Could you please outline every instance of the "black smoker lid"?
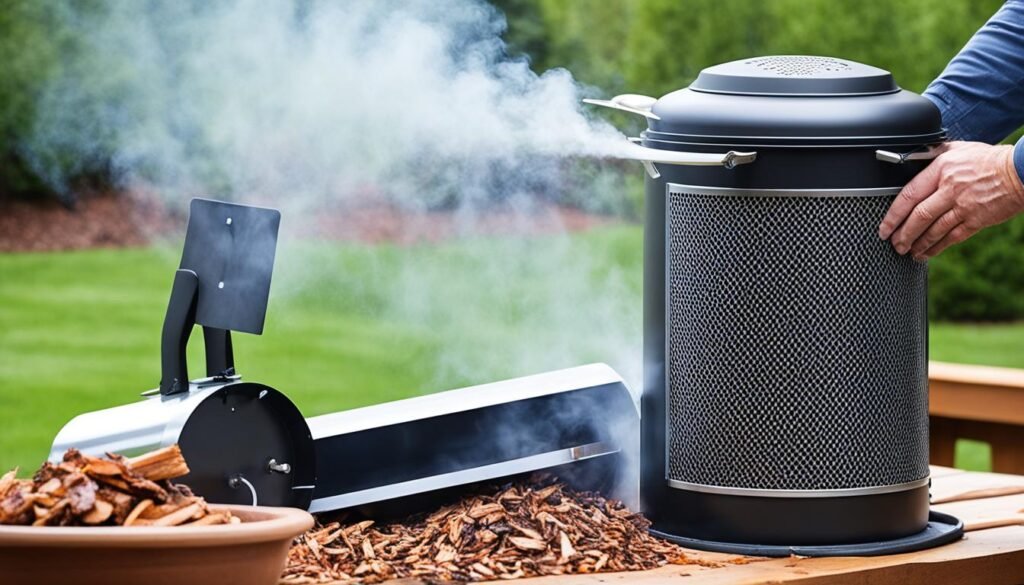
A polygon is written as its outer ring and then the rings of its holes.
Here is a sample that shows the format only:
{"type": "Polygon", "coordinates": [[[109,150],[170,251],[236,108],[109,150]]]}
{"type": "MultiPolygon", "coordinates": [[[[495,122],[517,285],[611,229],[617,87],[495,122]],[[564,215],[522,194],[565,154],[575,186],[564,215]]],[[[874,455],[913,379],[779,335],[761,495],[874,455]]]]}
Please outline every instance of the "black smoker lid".
{"type": "Polygon", "coordinates": [[[748,95],[831,96],[876,95],[896,92],[900,90],[890,72],[871,66],[851,61],[827,57],[809,56],[768,56],[725,63],[704,69],[690,86],[691,91],[748,95]]]}
{"type": "Polygon", "coordinates": [[[656,141],[740,145],[834,146],[841,145],[926,144],[942,141],[941,113],[928,99],[900,88],[888,71],[855,62],[825,57],[801,56],[772,56],[752,58],[716,65],[703,70],[689,87],[663,96],[651,109],[658,119],[650,119],[645,138],[656,141]]]}

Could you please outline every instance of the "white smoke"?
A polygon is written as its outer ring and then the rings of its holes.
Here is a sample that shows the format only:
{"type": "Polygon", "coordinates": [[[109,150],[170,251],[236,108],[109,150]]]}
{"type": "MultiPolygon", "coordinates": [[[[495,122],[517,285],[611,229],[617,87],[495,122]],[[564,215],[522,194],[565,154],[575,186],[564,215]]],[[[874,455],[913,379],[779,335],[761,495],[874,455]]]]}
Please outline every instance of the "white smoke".
{"type": "Polygon", "coordinates": [[[500,36],[506,24],[498,11],[476,0],[417,1],[277,2],[230,0],[205,3],[114,2],[107,9],[68,9],[67,24],[87,41],[80,54],[68,56],[63,72],[42,97],[34,141],[26,147],[37,168],[59,187],[64,178],[51,163],[63,151],[74,151],[82,164],[111,153],[114,174],[125,184],[153,185],[172,193],[204,192],[212,187],[240,198],[259,194],[312,205],[324,197],[345,197],[368,185],[391,192],[471,188],[496,165],[521,169],[526,159],[610,152],[621,137],[607,125],[596,123],[580,114],[579,88],[564,69],[534,75],[525,60],[508,58],[500,36]]]}
{"type": "MultiPolygon", "coordinates": [[[[602,171],[579,172],[580,158],[617,153],[625,141],[617,131],[581,111],[581,88],[564,69],[535,74],[524,59],[509,57],[502,39],[505,20],[492,6],[477,0],[302,2],[238,0],[203,2],[134,2],[126,0],[101,6],[68,3],[62,11],[67,27],[87,42],[70,53],[40,99],[34,138],[22,148],[37,170],[58,189],[67,189],[69,177],[103,160],[122,187],[161,194],[173,206],[183,207],[191,196],[202,195],[269,204],[283,209],[285,228],[304,225],[293,218],[378,196],[412,210],[452,206],[463,232],[471,234],[484,209],[498,201],[522,224],[553,220],[541,202],[557,198],[614,207],[624,196],[621,176],[602,171]]],[[[481,372],[524,374],[591,361],[608,361],[634,383],[640,378],[639,266],[610,267],[596,260],[587,244],[558,231],[541,239],[505,238],[456,245],[448,260],[465,271],[411,255],[382,275],[389,292],[379,312],[435,330],[451,349],[443,354],[434,388],[449,381],[486,381],[481,372]],[[500,349],[478,337],[473,329],[497,324],[508,328],[500,349]]],[[[299,234],[284,232],[274,292],[284,295],[320,281],[295,267],[304,261],[285,244],[299,234]]]]}

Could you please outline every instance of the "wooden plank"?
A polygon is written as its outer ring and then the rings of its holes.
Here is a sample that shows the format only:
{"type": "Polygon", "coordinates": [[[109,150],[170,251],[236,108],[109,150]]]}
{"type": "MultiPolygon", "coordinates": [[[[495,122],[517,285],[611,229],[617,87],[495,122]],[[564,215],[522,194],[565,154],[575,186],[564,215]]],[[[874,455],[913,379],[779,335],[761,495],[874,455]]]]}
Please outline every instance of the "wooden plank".
{"type": "Polygon", "coordinates": [[[1024,488],[1024,476],[994,473],[970,473],[964,472],[957,474],[936,476],[933,468],[931,493],[933,501],[945,499],[959,495],[982,490],[989,490],[1014,487],[1019,488],[1024,488]]]}
{"type": "MultiPolygon", "coordinates": [[[[1024,494],[1016,494],[1016,495],[948,503],[933,506],[934,509],[954,515],[968,525],[1000,519],[1024,516],[1024,494]]],[[[1020,546],[1024,550],[1024,531],[1020,531],[1017,537],[1021,539],[1020,546]]]]}
{"type": "Polygon", "coordinates": [[[1024,391],[1024,370],[1019,369],[961,364],[933,361],[929,361],[929,379],[942,382],[979,384],[1017,388],[1024,391]]]}
{"type": "Polygon", "coordinates": [[[1024,370],[930,362],[929,367],[930,400],[929,409],[930,414],[954,419],[993,422],[1024,426],[1024,370]]]}
{"type": "MultiPolygon", "coordinates": [[[[954,583],[968,585],[1012,585],[1024,583],[1024,526],[1010,526],[970,532],[965,539],[946,546],[907,554],[878,557],[796,558],[761,560],[744,564],[731,564],[729,555],[710,557],[705,553],[695,553],[693,558],[706,564],[723,563],[720,567],[673,565],[645,572],[547,577],[527,580],[530,584],[555,585],[592,585],[600,583],[677,583],[681,585],[765,585],[769,584],[830,585],[929,585],[937,583],[954,583]]],[[[1024,477],[1003,474],[973,473],[942,467],[932,467],[933,493],[947,495],[1001,486],[1024,485],[1024,477]]],[[[957,502],[934,506],[938,510],[953,514],[968,524],[1024,514],[1024,494],[1014,495],[957,502]]]]}
{"type": "Polygon", "coordinates": [[[955,462],[955,448],[958,437],[956,426],[957,421],[945,418],[931,416],[929,434],[929,461],[935,464],[946,466],[952,466],[955,462]]]}
{"type": "Polygon", "coordinates": [[[946,466],[932,464],[934,465],[930,465],[930,476],[933,480],[942,477],[947,477],[953,475],[967,474],[968,472],[964,470],[946,466]]]}
{"type": "Polygon", "coordinates": [[[790,583],[802,585],[932,585],[940,583],[956,583],[960,585],[1017,585],[1024,582],[1024,527],[1008,527],[977,532],[956,544],[920,552],[880,557],[856,558],[852,557],[780,559],[710,569],[685,565],[668,566],[646,572],[547,577],[525,580],[532,585],[592,585],[600,583],[676,583],[680,585],[761,585],[790,583]]]}
{"type": "Polygon", "coordinates": [[[989,429],[985,439],[990,443],[992,454],[992,469],[1001,472],[1015,474],[1024,474],[1024,426],[1014,426],[1003,424],[992,424],[989,429]]]}
{"type": "Polygon", "coordinates": [[[994,470],[1003,473],[1024,474],[1024,426],[973,420],[959,420],[935,416],[930,416],[931,425],[930,460],[937,463],[947,464],[951,462],[956,440],[960,438],[972,439],[989,443],[992,455],[992,466],[994,470]]]}

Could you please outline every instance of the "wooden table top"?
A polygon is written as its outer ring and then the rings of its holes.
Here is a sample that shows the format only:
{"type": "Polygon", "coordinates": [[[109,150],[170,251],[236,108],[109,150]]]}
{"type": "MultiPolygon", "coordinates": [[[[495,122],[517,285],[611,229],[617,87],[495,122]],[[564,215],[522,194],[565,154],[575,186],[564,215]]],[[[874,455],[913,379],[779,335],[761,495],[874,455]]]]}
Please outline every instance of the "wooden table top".
{"type": "Polygon", "coordinates": [[[877,557],[751,559],[733,555],[695,551],[687,556],[701,564],[671,565],[643,572],[544,577],[517,581],[531,584],[568,585],[674,583],[681,585],[727,584],[732,585],[776,584],[883,585],[932,585],[945,583],[991,585],[1018,585],[1024,583],[1024,476],[969,472],[943,467],[932,467],[932,496],[934,504],[933,509],[954,515],[963,521],[968,531],[964,539],[952,544],[919,552],[877,557]]]}

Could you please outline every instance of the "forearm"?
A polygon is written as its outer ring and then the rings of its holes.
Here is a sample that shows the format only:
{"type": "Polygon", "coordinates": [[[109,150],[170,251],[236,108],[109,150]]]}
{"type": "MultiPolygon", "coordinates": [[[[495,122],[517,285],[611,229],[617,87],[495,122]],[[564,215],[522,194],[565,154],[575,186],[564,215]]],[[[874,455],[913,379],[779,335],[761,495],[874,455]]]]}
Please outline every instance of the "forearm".
{"type": "Polygon", "coordinates": [[[950,139],[957,140],[997,143],[1024,123],[1024,0],[1010,0],[976,33],[940,75],[923,93],[939,107],[950,139]]]}
{"type": "Polygon", "coordinates": [[[1013,146],[995,145],[1024,123],[1024,0],[1009,0],[975,35],[924,93],[940,110],[950,143],[943,145],[941,154],[900,192],[880,225],[879,236],[891,241],[896,251],[922,260],[932,257],[951,245],[961,242],[982,229],[1005,221],[1024,211],[1024,138],[1013,146]]]}

